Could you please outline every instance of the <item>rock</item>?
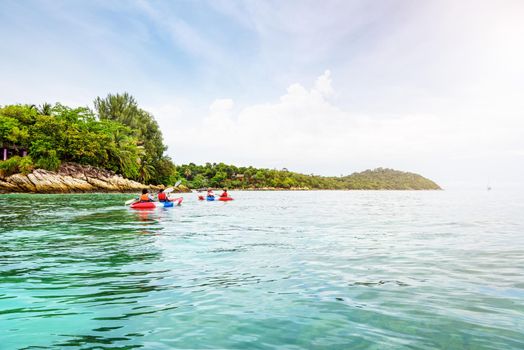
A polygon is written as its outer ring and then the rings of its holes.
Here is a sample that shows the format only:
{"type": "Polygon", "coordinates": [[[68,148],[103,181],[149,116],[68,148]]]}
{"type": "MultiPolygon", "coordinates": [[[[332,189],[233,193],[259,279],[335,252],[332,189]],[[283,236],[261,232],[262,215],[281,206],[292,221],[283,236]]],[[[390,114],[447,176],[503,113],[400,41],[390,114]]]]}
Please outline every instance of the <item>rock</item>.
{"type": "Polygon", "coordinates": [[[112,186],[106,182],[97,178],[89,177],[88,176],[87,180],[90,184],[96,188],[101,189],[107,191],[112,191],[110,190],[117,191],[119,190],[119,189],[112,186]]]}
{"type": "Polygon", "coordinates": [[[69,176],[63,176],[61,180],[68,188],[72,189],[76,192],[90,192],[95,190],[95,187],[85,180],[76,178],[69,176]]]}
{"type": "Polygon", "coordinates": [[[36,189],[35,192],[43,193],[47,193],[68,192],[70,191],[68,186],[64,184],[61,177],[57,174],[43,170],[36,170],[32,173],[27,175],[27,177],[34,185],[36,189]]]}
{"type": "Polygon", "coordinates": [[[52,193],[87,192],[137,192],[144,188],[148,187],[153,190],[158,190],[162,186],[146,186],[138,182],[127,179],[110,171],[89,166],[85,166],[73,163],[63,163],[57,173],[41,169],[37,169],[28,175],[16,174],[10,176],[0,181],[0,193],[17,192],[52,193]]]}
{"type": "Polygon", "coordinates": [[[21,192],[20,191],[20,189],[15,184],[5,181],[0,180],[0,193],[21,192]]]}
{"type": "Polygon", "coordinates": [[[16,186],[16,187],[20,190],[16,192],[37,192],[36,189],[35,185],[29,180],[27,176],[20,174],[15,174],[6,178],[6,181],[16,186]]]}
{"type": "Polygon", "coordinates": [[[178,188],[174,188],[176,189],[172,192],[179,193],[184,193],[191,192],[191,189],[186,186],[181,184],[180,186],[179,184],[178,188]]]}

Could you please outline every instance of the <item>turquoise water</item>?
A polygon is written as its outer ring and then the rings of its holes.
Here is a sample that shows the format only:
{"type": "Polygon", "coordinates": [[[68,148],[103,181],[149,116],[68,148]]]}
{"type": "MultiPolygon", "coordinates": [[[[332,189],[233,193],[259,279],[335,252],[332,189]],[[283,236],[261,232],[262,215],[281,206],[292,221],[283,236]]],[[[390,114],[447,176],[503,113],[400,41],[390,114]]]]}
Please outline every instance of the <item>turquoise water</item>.
{"type": "Polygon", "coordinates": [[[195,194],[186,194],[183,206],[136,212],[121,205],[130,195],[0,195],[0,349],[43,348],[121,349],[143,348],[154,349],[188,348],[333,349],[524,349],[524,194],[492,191],[464,192],[353,192],[232,192],[235,202],[198,202],[195,194]]]}

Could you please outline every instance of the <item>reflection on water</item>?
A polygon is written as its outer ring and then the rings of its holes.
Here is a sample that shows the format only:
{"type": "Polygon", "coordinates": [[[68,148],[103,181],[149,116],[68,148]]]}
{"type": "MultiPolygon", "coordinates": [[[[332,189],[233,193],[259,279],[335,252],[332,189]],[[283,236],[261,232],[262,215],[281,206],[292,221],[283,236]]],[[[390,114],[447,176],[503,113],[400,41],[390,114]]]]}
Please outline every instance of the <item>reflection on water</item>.
{"type": "Polygon", "coordinates": [[[121,205],[129,195],[0,195],[0,349],[41,348],[270,348],[305,348],[524,349],[524,263],[524,242],[523,195],[491,193],[408,192],[250,192],[234,194],[237,200],[229,203],[200,202],[188,196],[181,207],[134,211],[121,205]]]}

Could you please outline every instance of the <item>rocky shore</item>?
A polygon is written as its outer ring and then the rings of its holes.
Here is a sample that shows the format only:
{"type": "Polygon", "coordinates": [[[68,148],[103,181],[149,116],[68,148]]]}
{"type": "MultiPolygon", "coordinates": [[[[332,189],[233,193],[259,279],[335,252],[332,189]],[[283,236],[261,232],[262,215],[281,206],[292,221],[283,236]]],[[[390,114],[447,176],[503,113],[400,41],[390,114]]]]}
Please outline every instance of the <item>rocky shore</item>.
{"type": "Polygon", "coordinates": [[[4,178],[0,178],[0,193],[12,193],[16,192],[31,193],[72,193],[95,192],[137,192],[146,187],[156,191],[164,186],[147,186],[135,181],[127,179],[110,171],[89,166],[86,166],[73,163],[63,163],[57,172],[48,171],[41,169],[37,169],[26,175],[22,174],[15,174],[4,178]]]}

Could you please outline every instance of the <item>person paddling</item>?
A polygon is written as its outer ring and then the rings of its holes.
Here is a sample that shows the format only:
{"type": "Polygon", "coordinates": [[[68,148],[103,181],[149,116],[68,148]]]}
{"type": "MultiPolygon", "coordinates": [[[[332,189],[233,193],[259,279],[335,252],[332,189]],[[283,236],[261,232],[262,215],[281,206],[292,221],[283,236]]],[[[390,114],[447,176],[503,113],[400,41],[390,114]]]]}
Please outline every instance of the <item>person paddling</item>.
{"type": "Polygon", "coordinates": [[[227,192],[227,188],[224,188],[222,194],[220,196],[221,198],[225,198],[229,197],[228,193],[227,192]]]}
{"type": "Polygon", "coordinates": [[[214,194],[212,189],[210,188],[208,188],[207,193],[207,197],[210,198],[214,198],[215,195],[214,194]]]}
{"type": "Polygon", "coordinates": [[[168,202],[171,200],[168,197],[168,196],[164,191],[163,189],[160,189],[157,196],[160,203],[161,202],[168,202]]]}
{"type": "Polygon", "coordinates": [[[144,188],[140,197],[139,198],[139,202],[153,202],[154,200],[149,193],[147,189],[144,188]]]}

